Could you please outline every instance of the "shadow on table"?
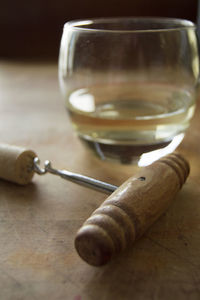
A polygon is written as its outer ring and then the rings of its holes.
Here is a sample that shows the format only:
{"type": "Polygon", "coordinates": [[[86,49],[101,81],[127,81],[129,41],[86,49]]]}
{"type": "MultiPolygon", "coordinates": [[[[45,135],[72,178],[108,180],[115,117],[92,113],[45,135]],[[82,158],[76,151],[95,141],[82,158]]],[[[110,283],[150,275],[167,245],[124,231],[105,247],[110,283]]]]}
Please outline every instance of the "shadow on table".
{"type": "Polygon", "coordinates": [[[7,201],[7,203],[15,202],[17,204],[22,205],[26,203],[27,204],[31,204],[34,200],[34,202],[37,201],[38,188],[36,184],[32,183],[32,182],[26,185],[22,186],[12,183],[5,181],[0,181],[0,186],[1,194],[0,203],[3,199],[7,201]]]}

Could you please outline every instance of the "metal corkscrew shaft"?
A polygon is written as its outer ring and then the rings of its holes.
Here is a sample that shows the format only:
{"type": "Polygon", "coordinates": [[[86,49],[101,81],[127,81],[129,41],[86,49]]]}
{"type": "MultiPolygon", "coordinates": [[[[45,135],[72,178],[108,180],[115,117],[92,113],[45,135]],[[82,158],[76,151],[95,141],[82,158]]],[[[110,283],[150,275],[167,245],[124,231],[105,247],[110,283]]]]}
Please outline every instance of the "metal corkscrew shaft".
{"type": "Polygon", "coordinates": [[[60,170],[52,168],[51,164],[49,161],[45,161],[44,168],[39,167],[39,159],[35,156],[34,163],[34,171],[40,175],[44,174],[49,173],[60,176],[62,178],[72,182],[76,183],[85,187],[93,189],[102,192],[106,194],[110,194],[116,190],[117,186],[98,180],[90,177],[75,173],[65,170],[60,170]]]}

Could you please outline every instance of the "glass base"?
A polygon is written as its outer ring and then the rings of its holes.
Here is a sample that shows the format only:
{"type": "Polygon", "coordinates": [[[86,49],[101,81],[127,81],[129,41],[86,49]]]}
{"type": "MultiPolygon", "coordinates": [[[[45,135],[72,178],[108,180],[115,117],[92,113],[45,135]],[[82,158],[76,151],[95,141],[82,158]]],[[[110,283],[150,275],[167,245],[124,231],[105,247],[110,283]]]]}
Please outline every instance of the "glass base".
{"type": "Polygon", "coordinates": [[[155,144],[141,145],[131,145],[111,144],[107,144],[90,140],[87,140],[82,137],[79,137],[83,143],[85,145],[102,160],[114,161],[123,164],[137,164],[140,166],[146,166],[157,160],[162,157],[174,151],[178,146],[184,138],[184,134],[182,133],[173,138],[172,140],[159,143],[155,144]]]}

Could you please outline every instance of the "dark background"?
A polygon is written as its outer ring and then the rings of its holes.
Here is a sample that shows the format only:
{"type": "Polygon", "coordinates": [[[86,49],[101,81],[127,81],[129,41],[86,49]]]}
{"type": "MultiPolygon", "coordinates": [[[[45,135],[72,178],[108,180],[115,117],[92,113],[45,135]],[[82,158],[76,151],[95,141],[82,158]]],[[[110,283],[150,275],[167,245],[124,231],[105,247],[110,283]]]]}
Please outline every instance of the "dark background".
{"type": "Polygon", "coordinates": [[[84,0],[36,0],[0,0],[0,58],[20,58],[47,59],[57,59],[59,50],[60,41],[63,25],[66,21],[74,19],[85,18],[120,16],[157,16],[183,18],[196,22],[198,1],[196,0],[162,0],[158,1],[148,0],[84,0]]]}

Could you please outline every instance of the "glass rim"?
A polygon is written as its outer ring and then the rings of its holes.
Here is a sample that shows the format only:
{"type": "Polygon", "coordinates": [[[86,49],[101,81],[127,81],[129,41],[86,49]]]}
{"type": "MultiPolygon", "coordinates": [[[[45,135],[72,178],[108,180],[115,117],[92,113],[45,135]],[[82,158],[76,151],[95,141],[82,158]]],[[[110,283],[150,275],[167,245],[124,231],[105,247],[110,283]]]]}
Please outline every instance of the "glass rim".
{"type": "Polygon", "coordinates": [[[90,32],[117,33],[128,33],[157,32],[161,32],[178,31],[190,28],[196,29],[196,25],[192,21],[185,19],[177,18],[155,17],[106,17],[104,18],[95,18],[81,19],[73,20],[69,21],[64,24],[64,30],[68,30],[70,29],[78,31],[90,32]],[[139,22],[143,21],[148,22],[155,22],[159,25],[160,23],[161,27],[161,28],[138,29],[109,29],[95,28],[87,27],[87,25],[105,24],[111,23],[109,24],[119,23],[123,24],[124,21],[130,21],[139,22]],[[163,24],[168,24],[172,26],[168,28],[162,28],[163,24]],[[84,26],[86,27],[81,27],[84,26]]]}

